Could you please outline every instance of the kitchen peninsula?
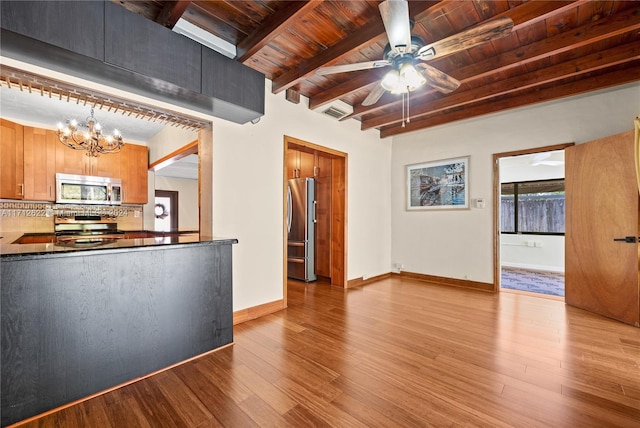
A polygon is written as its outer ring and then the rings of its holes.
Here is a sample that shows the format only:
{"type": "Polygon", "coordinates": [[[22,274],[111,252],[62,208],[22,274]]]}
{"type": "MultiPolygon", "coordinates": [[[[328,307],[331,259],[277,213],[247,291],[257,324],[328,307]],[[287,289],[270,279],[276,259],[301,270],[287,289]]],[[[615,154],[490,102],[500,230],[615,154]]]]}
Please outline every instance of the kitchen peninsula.
{"type": "Polygon", "coordinates": [[[62,246],[51,243],[16,244],[20,233],[3,233],[0,244],[2,355],[2,427],[130,381],[231,343],[233,339],[232,324],[232,245],[238,242],[234,239],[204,239],[195,234],[177,234],[134,239],[124,238],[95,247],[62,246]]]}

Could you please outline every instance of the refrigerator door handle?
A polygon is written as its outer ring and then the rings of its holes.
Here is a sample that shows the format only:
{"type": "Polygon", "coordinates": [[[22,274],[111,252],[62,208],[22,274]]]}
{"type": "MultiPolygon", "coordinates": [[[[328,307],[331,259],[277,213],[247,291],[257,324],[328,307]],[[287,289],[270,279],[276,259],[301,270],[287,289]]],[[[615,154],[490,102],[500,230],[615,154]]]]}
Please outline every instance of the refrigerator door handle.
{"type": "Polygon", "coordinates": [[[292,187],[288,186],[287,199],[287,230],[289,234],[291,232],[292,220],[292,195],[291,188],[292,187]]]}
{"type": "Polygon", "coordinates": [[[317,212],[317,202],[315,199],[313,202],[313,223],[317,223],[316,210],[317,212]]]}

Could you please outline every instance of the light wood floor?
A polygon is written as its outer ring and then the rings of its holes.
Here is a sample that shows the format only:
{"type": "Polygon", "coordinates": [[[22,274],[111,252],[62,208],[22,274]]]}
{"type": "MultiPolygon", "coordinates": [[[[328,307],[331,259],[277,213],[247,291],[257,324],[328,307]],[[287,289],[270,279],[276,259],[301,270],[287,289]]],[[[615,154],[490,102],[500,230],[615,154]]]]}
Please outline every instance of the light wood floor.
{"type": "Polygon", "coordinates": [[[323,426],[356,427],[396,426],[565,427],[640,427],[640,329],[567,307],[563,302],[509,293],[493,294],[436,286],[396,277],[348,291],[323,285],[289,284],[289,309],[235,327],[235,345],[38,420],[27,426],[60,427],[179,427],[323,426]]]}

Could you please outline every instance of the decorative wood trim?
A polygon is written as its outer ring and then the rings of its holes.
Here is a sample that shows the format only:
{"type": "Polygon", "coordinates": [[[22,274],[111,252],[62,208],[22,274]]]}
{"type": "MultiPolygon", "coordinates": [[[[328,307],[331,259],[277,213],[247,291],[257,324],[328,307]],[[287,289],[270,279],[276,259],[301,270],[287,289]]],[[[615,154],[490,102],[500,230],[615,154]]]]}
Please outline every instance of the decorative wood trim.
{"type": "Polygon", "coordinates": [[[211,122],[208,126],[200,130],[197,144],[198,162],[198,182],[199,216],[199,229],[201,238],[209,237],[213,237],[213,141],[213,135],[212,126],[211,122]]]}
{"type": "Polygon", "coordinates": [[[378,275],[365,279],[363,277],[357,278],[350,280],[349,279],[345,288],[350,288],[362,286],[375,282],[392,277],[390,272],[382,274],[378,275]]]}
{"type": "Polygon", "coordinates": [[[574,145],[576,143],[571,142],[567,143],[541,147],[493,154],[493,258],[494,262],[493,271],[493,292],[500,292],[500,277],[501,273],[500,252],[500,212],[499,208],[500,192],[499,158],[509,157],[550,151],[561,150],[574,145]]]}
{"type": "Polygon", "coordinates": [[[240,310],[233,313],[233,325],[235,325],[277,312],[286,308],[286,305],[283,300],[278,300],[276,301],[270,302],[256,306],[240,310]]]}
{"type": "Polygon", "coordinates": [[[198,140],[195,140],[165,156],[149,165],[149,170],[154,171],[154,172],[158,170],[168,166],[179,160],[192,154],[198,154],[198,140]]]}
{"type": "Polygon", "coordinates": [[[440,285],[450,286],[483,291],[494,292],[494,284],[467,280],[443,277],[437,276],[403,271],[400,273],[392,273],[393,276],[397,276],[404,278],[418,280],[440,285]]]}

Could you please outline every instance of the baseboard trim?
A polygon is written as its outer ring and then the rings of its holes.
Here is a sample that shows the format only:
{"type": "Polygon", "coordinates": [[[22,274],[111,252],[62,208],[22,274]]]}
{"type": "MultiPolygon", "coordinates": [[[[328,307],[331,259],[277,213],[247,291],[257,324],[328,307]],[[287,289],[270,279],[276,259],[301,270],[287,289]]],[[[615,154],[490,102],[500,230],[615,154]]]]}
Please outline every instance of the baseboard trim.
{"type": "Polygon", "coordinates": [[[494,284],[468,280],[443,277],[403,271],[399,273],[393,273],[394,276],[398,276],[402,278],[413,279],[440,285],[459,287],[467,289],[471,289],[489,292],[496,292],[494,284]]]}
{"type": "Polygon", "coordinates": [[[392,277],[390,272],[389,272],[379,275],[378,275],[364,279],[364,277],[357,278],[347,281],[347,285],[346,288],[351,288],[365,285],[384,279],[392,277]]]}
{"type": "Polygon", "coordinates": [[[284,302],[285,300],[281,299],[276,301],[270,302],[256,306],[240,310],[233,313],[233,325],[235,325],[267,315],[277,312],[281,310],[285,309],[284,302]]]}

